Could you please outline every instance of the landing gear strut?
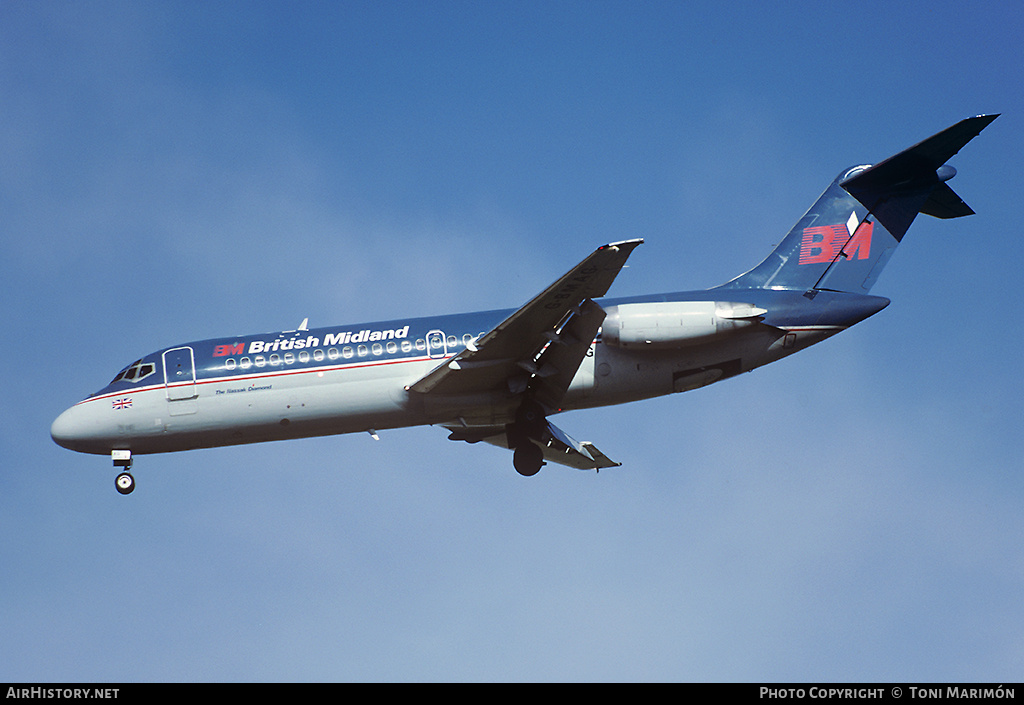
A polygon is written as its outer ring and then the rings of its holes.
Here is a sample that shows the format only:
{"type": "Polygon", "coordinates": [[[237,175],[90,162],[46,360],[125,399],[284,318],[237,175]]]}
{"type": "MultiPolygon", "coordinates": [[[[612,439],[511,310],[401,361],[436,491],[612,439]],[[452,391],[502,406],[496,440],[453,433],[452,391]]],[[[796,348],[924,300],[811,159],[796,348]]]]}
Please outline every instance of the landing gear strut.
{"type": "Polygon", "coordinates": [[[115,486],[118,492],[123,495],[131,494],[135,487],[135,480],[129,471],[132,465],[132,458],[130,450],[113,450],[111,453],[113,464],[116,468],[122,468],[122,472],[118,474],[115,480],[115,486]]]}

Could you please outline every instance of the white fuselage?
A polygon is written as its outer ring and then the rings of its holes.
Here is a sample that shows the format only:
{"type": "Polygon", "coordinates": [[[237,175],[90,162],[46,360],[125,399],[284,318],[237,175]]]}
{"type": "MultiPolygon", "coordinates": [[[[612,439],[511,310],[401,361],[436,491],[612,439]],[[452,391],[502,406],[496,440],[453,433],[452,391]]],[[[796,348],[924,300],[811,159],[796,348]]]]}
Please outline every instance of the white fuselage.
{"type": "MultiPolygon", "coordinates": [[[[250,355],[247,351],[259,346],[250,342],[240,353],[217,360],[216,367],[192,363],[199,374],[189,371],[184,380],[175,379],[171,358],[198,360],[209,341],[171,348],[155,354],[159,370],[134,386],[101,391],[65,411],[53,424],[52,435],[61,445],[84,452],[106,454],[117,448],[143,454],[325,435],[364,432],[426,424],[460,424],[479,426],[509,423],[514,412],[513,394],[434,395],[422,400],[406,388],[473,342],[471,335],[447,336],[435,329],[448,344],[430,346],[429,334],[410,339],[411,353],[359,345],[307,350],[308,355],[287,354],[250,355]]],[[[776,360],[838,332],[841,326],[792,327],[788,330],[759,325],[695,344],[672,349],[632,350],[594,341],[575,374],[558,411],[611,405],[693,389],[776,360]]]]}

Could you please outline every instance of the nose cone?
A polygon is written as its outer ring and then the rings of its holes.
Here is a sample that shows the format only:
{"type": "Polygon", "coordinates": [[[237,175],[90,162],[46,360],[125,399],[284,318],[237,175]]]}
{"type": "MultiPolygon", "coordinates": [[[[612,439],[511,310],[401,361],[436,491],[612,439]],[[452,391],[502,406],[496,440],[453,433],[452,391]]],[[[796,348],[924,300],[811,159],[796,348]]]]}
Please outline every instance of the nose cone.
{"type": "Polygon", "coordinates": [[[60,414],[54,421],[51,426],[51,437],[58,445],[72,450],[76,450],[76,444],[81,438],[83,434],[83,430],[80,418],[80,414],[76,413],[76,408],[72,407],[60,414]]]}
{"type": "Polygon", "coordinates": [[[58,445],[68,449],[81,452],[103,454],[108,453],[110,449],[110,443],[104,438],[99,425],[93,417],[89,403],[82,403],[68,409],[59,415],[51,425],[51,436],[58,445]]]}

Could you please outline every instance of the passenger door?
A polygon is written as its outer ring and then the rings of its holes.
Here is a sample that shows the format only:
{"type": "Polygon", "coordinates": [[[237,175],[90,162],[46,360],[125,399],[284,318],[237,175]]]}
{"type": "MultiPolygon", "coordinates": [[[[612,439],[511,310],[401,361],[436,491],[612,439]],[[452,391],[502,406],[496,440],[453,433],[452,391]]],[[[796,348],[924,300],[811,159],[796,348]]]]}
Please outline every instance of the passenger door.
{"type": "Polygon", "coordinates": [[[163,364],[167,399],[172,402],[193,399],[197,397],[194,355],[192,348],[187,346],[168,350],[163,353],[163,364]]]}

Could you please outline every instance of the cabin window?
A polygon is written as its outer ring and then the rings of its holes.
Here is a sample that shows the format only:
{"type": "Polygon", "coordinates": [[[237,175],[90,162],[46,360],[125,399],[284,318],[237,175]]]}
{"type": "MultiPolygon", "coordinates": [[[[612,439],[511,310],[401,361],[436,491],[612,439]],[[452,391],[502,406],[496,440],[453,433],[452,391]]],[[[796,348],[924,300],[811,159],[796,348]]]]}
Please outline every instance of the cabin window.
{"type": "Polygon", "coordinates": [[[281,360],[280,356],[276,353],[270,355],[269,361],[272,366],[276,366],[280,364],[281,360]]]}
{"type": "Polygon", "coordinates": [[[407,340],[403,340],[401,343],[401,349],[403,353],[408,353],[412,351],[413,347],[413,343],[407,340]]]}
{"type": "Polygon", "coordinates": [[[339,358],[340,354],[337,348],[332,347],[328,351],[328,359],[335,360],[339,358]]]}
{"type": "Polygon", "coordinates": [[[453,335],[449,335],[447,338],[447,344],[448,348],[454,348],[458,342],[457,338],[453,335]]]}
{"type": "Polygon", "coordinates": [[[342,356],[346,359],[350,359],[355,355],[354,349],[350,346],[345,346],[342,350],[342,356]]]}
{"type": "Polygon", "coordinates": [[[398,349],[398,345],[393,342],[388,342],[386,345],[387,352],[390,354],[394,354],[398,349]]]}
{"type": "Polygon", "coordinates": [[[424,351],[426,348],[425,339],[416,339],[415,346],[418,351],[424,351]]]}
{"type": "Polygon", "coordinates": [[[310,359],[310,355],[308,351],[303,351],[299,353],[298,359],[300,363],[308,363],[310,359]]]}
{"type": "Polygon", "coordinates": [[[364,345],[358,345],[357,350],[358,356],[362,357],[366,356],[368,354],[368,350],[366,346],[364,345]]]}
{"type": "Polygon", "coordinates": [[[373,355],[378,356],[383,353],[383,346],[379,343],[374,343],[371,348],[373,355]]]}
{"type": "Polygon", "coordinates": [[[266,365],[266,359],[261,355],[256,356],[254,361],[256,367],[261,368],[266,365]]]}
{"type": "Polygon", "coordinates": [[[225,362],[225,369],[229,370],[233,370],[236,368],[237,364],[236,360],[233,358],[228,358],[225,362]]]}
{"type": "Polygon", "coordinates": [[[247,369],[252,366],[252,362],[249,357],[244,357],[240,359],[240,365],[241,369],[247,369]]]}
{"type": "Polygon", "coordinates": [[[313,356],[314,360],[320,362],[318,361],[323,361],[325,356],[323,350],[314,350],[313,356]]]}
{"type": "Polygon", "coordinates": [[[289,352],[284,354],[284,360],[285,364],[289,365],[294,363],[295,357],[293,353],[289,352]]]}

